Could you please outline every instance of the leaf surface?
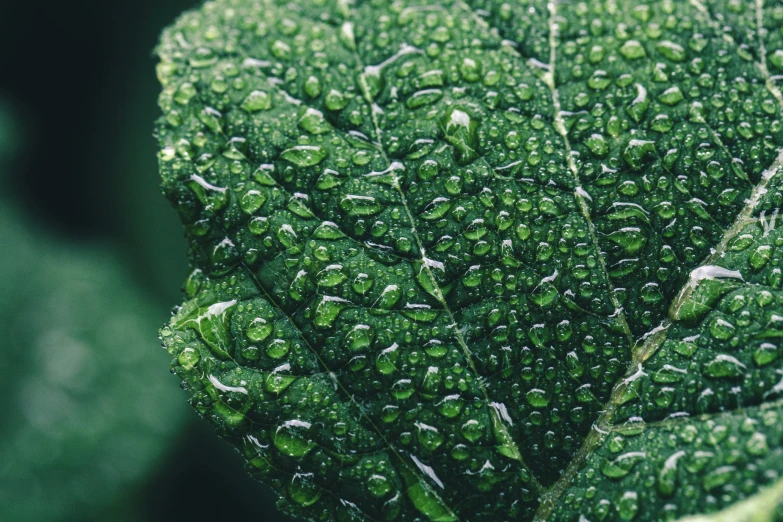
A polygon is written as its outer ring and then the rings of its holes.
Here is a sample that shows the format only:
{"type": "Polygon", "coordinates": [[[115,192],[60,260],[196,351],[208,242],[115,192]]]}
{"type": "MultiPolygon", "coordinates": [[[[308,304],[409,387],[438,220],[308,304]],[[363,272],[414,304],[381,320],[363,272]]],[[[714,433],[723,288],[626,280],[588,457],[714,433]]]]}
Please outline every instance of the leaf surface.
{"type": "Polygon", "coordinates": [[[164,32],[159,48],[162,116],[157,128],[163,189],[185,223],[193,269],[184,286],[187,300],[161,334],[196,409],[247,457],[249,469],[280,492],[282,509],[312,519],[412,520],[658,520],[721,510],[777,481],[782,460],[780,411],[783,302],[777,211],[781,203],[781,95],[772,69],[783,68],[782,8],[751,2],[589,2],[569,3],[474,1],[325,2],[208,2],[164,32]]]}

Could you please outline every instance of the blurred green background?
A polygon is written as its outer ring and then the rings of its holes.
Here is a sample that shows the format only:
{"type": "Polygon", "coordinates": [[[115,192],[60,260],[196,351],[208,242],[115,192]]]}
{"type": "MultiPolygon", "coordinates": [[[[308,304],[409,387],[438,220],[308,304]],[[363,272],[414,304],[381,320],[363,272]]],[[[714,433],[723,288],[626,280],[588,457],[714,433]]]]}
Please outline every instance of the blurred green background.
{"type": "Polygon", "coordinates": [[[0,221],[0,340],[0,521],[144,521],[287,520],[274,510],[275,495],[245,475],[240,457],[216,437],[211,428],[191,411],[175,377],[168,372],[168,356],[159,346],[157,331],[180,298],[180,284],[186,272],[185,245],[177,217],[159,192],[152,124],[158,113],[153,51],[160,30],[195,2],[139,0],[127,3],[89,1],[77,2],[0,2],[0,221]]]}

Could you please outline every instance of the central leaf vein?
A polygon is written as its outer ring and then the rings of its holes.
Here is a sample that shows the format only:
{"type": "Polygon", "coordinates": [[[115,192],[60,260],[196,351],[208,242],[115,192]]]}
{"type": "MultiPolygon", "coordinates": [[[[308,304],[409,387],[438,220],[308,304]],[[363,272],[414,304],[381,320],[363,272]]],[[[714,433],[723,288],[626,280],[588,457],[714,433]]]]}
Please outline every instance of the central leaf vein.
{"type": "MultiPolygon", "coordinates": [[[[391,165],[394,175],[392,186],[398,194],[410,226],[411,233],[414,238],[421,257],[421,270],[425,271],[427,277],[431,282],[434,296],[440,304],[448,317],[453,334],[463,353],[470,370],[479,378],[478,383],[489,413],[500,453],[519,462],[528,472],[534,487],[539,491],[544,490],[536,476],[525,462],[516,442],[514,441],[498,411],[490,406],[491,400],[486,387],[473,360],[472,353],[466,342],[465,338],[431,268],[431,263],[417,229],[416,222],[409,205],[405,193],[402,188],[397,173],[400,169],[395,167],[389,158],[383,145],[381,129],[377,113],[364,73],[365,67],[357,53],[355,53],[359,69],[359,81],[362,94],[370,109],[376,139],[380,146],[380,150],[387,164],[391,165]]],[[[466,8],[464,4],[458,2],[459,7],[466,8]]]]}

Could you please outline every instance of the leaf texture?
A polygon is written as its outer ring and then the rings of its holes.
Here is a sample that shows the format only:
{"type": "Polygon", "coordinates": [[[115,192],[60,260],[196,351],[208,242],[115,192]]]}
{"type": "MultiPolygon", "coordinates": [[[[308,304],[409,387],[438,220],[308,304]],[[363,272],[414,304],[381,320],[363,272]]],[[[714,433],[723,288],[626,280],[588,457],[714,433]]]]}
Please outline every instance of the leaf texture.
{"type": "Polygon", "coordinates": [[[781,96],[774,71],[783,67],[783,6],[737,0],[704,2],[383,1],[304,0],[290,3],[227,1],[208,2],[165,31],[158,50],[162,116],[157,127],[162,187],[185,223],[193,269],[184,286],[187,299],[161,334],[196,409],[247,457],[249,469],[280,492],[282,509],[313,520],[663,520],[721,510],[775,482],[783,465],[780,413],[783,301],[777,216],[781,201],[781,96]]]}

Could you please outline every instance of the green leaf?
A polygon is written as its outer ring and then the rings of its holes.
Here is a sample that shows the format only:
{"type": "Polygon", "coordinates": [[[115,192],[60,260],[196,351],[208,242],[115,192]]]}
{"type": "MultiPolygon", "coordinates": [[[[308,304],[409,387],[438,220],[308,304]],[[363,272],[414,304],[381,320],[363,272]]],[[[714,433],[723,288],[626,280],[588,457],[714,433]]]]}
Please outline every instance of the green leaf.
{"type": "Polygon", "coordinates": [[[3,335],[3,362],[0,366],[0,396],[4,419],[0,431],[0,511],[3,519],[24,522],[107,519],[109,508],[129,498],[154,469],[182,426],[185,410],[169,398],[175,389],[153,357],[145,355],[153,339],[148,330],[156,323],[156,308],[122,268],[122,261],[105,247],[74,247],[27,226],[12,205],[5,201],[0,205],[0,233],[7,247],[0,250],[0,287],[3,293],[0,318],[3,335]]]}
{"type": "Polygon", "coordinates": [[[166,30],[159,45],[162,117],[157,127],[162,188],[185,224],[193,270],[185,285],[186,302],[162,333],[176,372],[187,385],[193,406],[245,455],[250,471],[280,492],[282,510],[307,518],[349,520],[663,520],[733,509],[734,503],[759,497],[783,470],[783,429],[781,425],[783,302],[778,208],[783,204],[781,112],[783,104],[775,69],[783,66],[783,10],[762,2],[710,1],[544,3],[538,0],[342,2],[304,0],[283,5],[267,1],[210,1],[166,30]]]}

